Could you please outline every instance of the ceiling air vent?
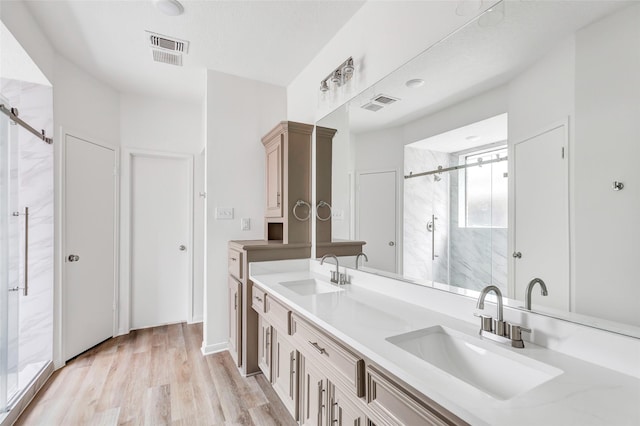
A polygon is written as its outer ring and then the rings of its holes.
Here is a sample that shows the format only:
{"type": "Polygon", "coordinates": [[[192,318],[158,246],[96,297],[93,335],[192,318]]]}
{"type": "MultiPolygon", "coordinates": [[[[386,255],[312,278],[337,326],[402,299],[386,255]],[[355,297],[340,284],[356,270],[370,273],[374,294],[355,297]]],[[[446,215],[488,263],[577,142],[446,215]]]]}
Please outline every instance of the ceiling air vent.
{"type": "Polygon", "coordinates": [[[154,61],[179,66],[183,66],[183,55],[188,53],[189,42],[148,31],[146,31],[147,38],[152,51],[152,56],[154,61]]]}
{"type": "Polygon", "coordinates": [[[178,66],[183,66],[182,59],[182,54],[176,54],[157,49],[152,49],[152,52],[154,61],[159,62],[165,63],[178,66]]]}
{"type": "Polygon", "coordinates": [[[178,53],[188,53],[189,42],[175,38],[170,37],[159,34],[146,31],[149,38],[150,46],[153,48],[159,48],[170,51],[178,53]]]}
{"type": "Polygon", "coordinates": [[[361,106],[361,108],[371,111],[375,112],[383,108],[383,106],[376,104],[372,102],[370,102],[366,104],[361,106]]]}
{"type": "Polygon", "coordinates": [[[398,98],[394,98],[390,96],[381,94],[376,96],[371,100],[373,101],[384,105],[388,105],[393,103],[399,100],[398,98]]]}

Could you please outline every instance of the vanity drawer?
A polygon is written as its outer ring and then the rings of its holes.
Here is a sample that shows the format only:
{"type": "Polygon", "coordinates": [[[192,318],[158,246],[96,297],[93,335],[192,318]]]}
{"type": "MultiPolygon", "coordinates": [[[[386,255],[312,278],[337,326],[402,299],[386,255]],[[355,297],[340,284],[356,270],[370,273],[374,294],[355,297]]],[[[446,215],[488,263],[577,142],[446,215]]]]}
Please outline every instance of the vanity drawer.
{"type": "Polygon", "coordinates": [[[367,381],[368,387],[367,398],[368,406],[380,423],[391,425],[410,425],[425,424],[437,426],[454,425],[467,425],[467,423],[432,402],[423,401],[417,399],[404,389],[369,364],[367,368],[367,381]]]}
{"type": "Polygon", "coordinates": [[[243,275],[242,261],[243,259],[243,253],[239,251],[233,249],[229,249],[228,256],[228,272],[233,276],[242,281],[243,275]]]}
{"type": "Polygon", "coordinates": [[[303,353],[314,354],[313,356],[319,357],[330,364],[343,380],[350,384],[358,397],[364,396],[365,389],[364,370],[364,360],[344,347],[340,344],[298,316],[294,314],[291,321],[291,328],[292,334],[299,344],[303,353]]]}
{"type": "Polygon", "coordinates": [[[252,300],[251,304],[254,310],[261,315],[265,313],[265,292],[259,288],[254,285],[252,287],[252,300]]]}
{"type": "Polygon", "coordinates": [[[272,325],[275,328],[281,333],[289,335],[291,334],[290,326],[291,312],[289,309],[273,298],[268,294],[264,294],[264,316],[272,325]]]}

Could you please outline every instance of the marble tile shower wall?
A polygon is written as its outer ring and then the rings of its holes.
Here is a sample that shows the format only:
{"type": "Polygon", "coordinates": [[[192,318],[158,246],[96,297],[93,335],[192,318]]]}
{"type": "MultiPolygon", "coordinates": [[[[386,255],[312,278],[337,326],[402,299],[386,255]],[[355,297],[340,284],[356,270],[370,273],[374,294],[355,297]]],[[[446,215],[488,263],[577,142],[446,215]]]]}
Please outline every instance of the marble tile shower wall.
{"type": "MultiPolygon", "coordinates": [[[[23,129],[19,129],[17,142],[18,152],[17,190],[18,210],[23,211],[25,206],[30,207],[29,234],[29,295],[25,297],[20,292],[19,309],[19,370],[51,360],[52,352],[53,320],[53,252],[54,247],[53,230],[54,197],[53,178],[53,146],[46,144],[23,129]]],[[[11,106],[19,108],[21,118],[37,129],[45,129],[48,135],[53,135],[52,87],[16,80],[0,79],[0,93],[9,100],[11,106]]],[[[19,230],[20,264],[18,265],[19,283],[23,284],[24,258],[24,217],[20,216],[19,224],[14,228],[19,230]]]]}
{"type": "MultiPolygon", "coordinates": [[[[403,239],[403,275],[410,277],[436,281],[442,283],[449,283],[449,257],[449,173],[438,175],[439,181],[433,175],[405,180],[404,185],[404,216],[403,239]],[[434,218],[434,235],[427,228],[428,222],[432,221],[432,214],[434,218]],[[432,250],[432,236],[434,240],[432,250]]],[[[411,147],[405,147],[405,174],[422,172],[435,169],[440,165],[447,168],[449,160],[448,155],[444,153],[411,147]]]]}
{"type": "MultiPolygon", "coordinates": [[[[404,186],[403,276],[435,281],[470,289],[479,290],[492,283],[507,291],[507,228],[471,228],[461,227],[459,221],[459,172],[448,172],[438,175],[439,181],[432,175],[406,180],[404,186]],[[431,232],[426,228],[432,214],[436,217],[434,249],[432,250],[431,232]],[[436,252],[432,260],[432,251],[436,252]]],[[[416,173],[457,165],[459,160],[457,155],[412,147],[405,147],[405,174],[416,173]]]]}
{"type": "MultiPolygon", "coordinates": [[[[465,207],[459,205],[460,179],[464,176],[463,172],[450,172],[450,204],[451,212],[450,235],[450,275],[451,283],[464,288],[479,290],[488,285],[493,284],[500,288],[506,295],[507,287],[507,228],[469,228],[459,225],[459,209],[465,207]]],[[[450,164],[456,166],[459,162],[459,157],[455,155],[450,155],[450,164]]]]}

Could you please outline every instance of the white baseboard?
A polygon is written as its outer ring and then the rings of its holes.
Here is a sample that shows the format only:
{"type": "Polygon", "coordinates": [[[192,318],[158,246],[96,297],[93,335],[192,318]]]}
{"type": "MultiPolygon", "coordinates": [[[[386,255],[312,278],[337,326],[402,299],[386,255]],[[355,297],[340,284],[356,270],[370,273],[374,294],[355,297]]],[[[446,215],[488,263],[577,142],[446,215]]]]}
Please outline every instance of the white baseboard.
{"type": "Polygon", "coordinates": [[[186,322],[189,324],[203,323],[203,316],[199,316],[191,319],[191,321],[186,322]]]}
{"type": "Polygon", "coordinates": [[[226,342],[219,343],[215,344],[207,345],[203,342],[203,344],[201,348],[201,351],[203,355],[208,355],[220,352],[222,352],[228,349],[228,343],[226,342]]]}

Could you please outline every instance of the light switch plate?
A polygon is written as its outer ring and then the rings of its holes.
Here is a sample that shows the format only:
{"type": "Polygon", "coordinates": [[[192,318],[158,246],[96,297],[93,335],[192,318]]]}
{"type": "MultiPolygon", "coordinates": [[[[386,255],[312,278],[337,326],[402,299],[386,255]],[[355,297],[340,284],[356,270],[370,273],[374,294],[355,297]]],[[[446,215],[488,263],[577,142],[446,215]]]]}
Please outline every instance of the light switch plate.
{"type": "Polygon", "coordinates": [[[225,207],[219,207],[215,209],[215,218],[218,220],[226,220],[233,219],[233,208],[225,207]]]}
{"type": "Polygon", "coordinates": [[[250,230],[250,218],[242,218],[241,221],[241,229],[242,231],[246,231],[250,230]]]}

